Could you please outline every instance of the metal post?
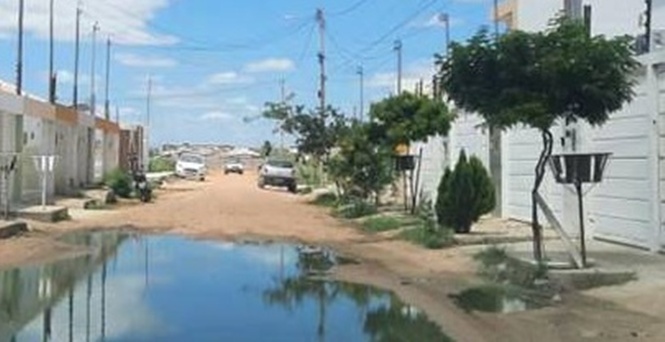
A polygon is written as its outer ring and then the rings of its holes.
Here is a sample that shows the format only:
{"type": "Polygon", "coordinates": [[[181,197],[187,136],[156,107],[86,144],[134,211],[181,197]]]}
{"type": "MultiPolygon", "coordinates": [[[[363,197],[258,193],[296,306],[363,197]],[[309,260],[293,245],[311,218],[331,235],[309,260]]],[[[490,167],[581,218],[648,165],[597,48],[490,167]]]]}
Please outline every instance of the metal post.
{"type": "Polygon", "coordinates": [[[90,108],[92,116],[96,116],[96,87],[95,83],[96,79],[95,71],[96,61],[96,35],[99,30],[99,25],[96,21],[93,26],[92,33],[92,43],[91,50],[92,48],[91,69],[91,89],[90,108]]]}
{"type": "Polygon", "coordinates": [[[646,52],[650,52],[651,50],[651,46],[652,24],[652,11],[653,5],[652,0],[645,0],[646,4],[646,19],[645,26],[646,30],[645,34],[646,38],[646,52]]]}
{"type": "Polygon", "coordinates": [[[110,102],[109,98],[110,90],[110,80],[111,48],[112,45],[110,37],[107,40],[106,63],[105,91],[105,119],[110,121],[110,102]]]}
{"type": "Polygon", "coordinates": [[[359,92],[359,98],[360,102],[359,109],[359,115],[360,121],[364,121],[364,70],[363,66],[359,66],[357,72],[359,76],[360,87],[359,92]]]}
{"type": "Polygon", "coordinates": [[[16,91],[17,95],[22,95],[23,71],[23,53],[24,19],[24,0],[19,0],[18,26],[18,35],[17,60],[16,91]]]}
{"type": "Polygon", "coordinates": [[[325,40],[325,33],[326,25],[324,13],[322,9],[317,9],[316,18],[318,22],[319,26],[320,40],[320,51],[318,56],[320,67],[320,87],[319,91],[320,107],[321,113],[325,113],[326,101],[326,72],[325,61],[326,57],[325,40]]]}
{"type": "Polygon", "coordinates": [[[79,72],[79,67],[80,45],[80,24],[82,11],[79,4],[76,10],[75,48],[75,59],[74,74],[73,97],[73,104],[74,108],[78,108],[78,94],[79,72]]]}
{"type": "Polygon", "coordinates": [[[582,184],[578,179],[575,183],[575,186],[578,198],[579,221],[580,225],[580,242],[582,262],[582,267],[586,269],[587,263],[586,243],[585,238],[585,228],[583,202],[583,193],[582,184]]]}
{"type": "Polygon", "coordinates": [[[54,65],[54,0],[50,0],[49,13],[49,74],[48,78],[49,86],[49,100],[51,103],[55,103],[55,85],[54,80],[55,76],[54,65]]]}
{"type": "Polygon", "coordinates": [[[401,40],[396,40],[394,44],[394,49],[397,53],[397,96],[401,95],[402,91],[402,48],[403,46],[401,40]]]}

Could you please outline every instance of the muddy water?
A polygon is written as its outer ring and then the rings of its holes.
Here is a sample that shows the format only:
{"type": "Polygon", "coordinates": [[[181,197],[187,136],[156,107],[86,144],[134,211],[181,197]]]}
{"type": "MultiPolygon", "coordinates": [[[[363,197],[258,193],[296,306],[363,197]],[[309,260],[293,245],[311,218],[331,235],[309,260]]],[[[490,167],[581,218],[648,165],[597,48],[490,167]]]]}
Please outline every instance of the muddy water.
{"type": "Polygon", "coordinates": [[[0,341],[319,341],[448,341],[447,337],[417,309],[401,302],[392,294],[369,287],[331,281],[327,276],[338,260],[331,252],[280,244],[258,245],[192,241],[174,237],[151,237],[120,233],[97,233],[68,236],[67,242],[90,246],[90,255],[54,263],[0,271],[0,341]]]}

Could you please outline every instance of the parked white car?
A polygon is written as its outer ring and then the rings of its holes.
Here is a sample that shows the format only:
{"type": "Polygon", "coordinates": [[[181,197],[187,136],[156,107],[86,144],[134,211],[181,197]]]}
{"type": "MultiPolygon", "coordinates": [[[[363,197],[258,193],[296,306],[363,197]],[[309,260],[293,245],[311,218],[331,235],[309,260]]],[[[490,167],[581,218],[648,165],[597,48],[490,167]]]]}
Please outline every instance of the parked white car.
{"type": "Polygon", "coordinates": [[[286,187],[290,192],[295,193],[297,189],[296,171],[293,163],[289,161],[277,160],[268,160],[265,164],[261,166],[258,182],[258,185],[261,189],[267,186],[286,187]]]}
{"type": "Polygon", "coordinates": [[[242,175],[244,172],[244,166],[240,161],[236,160],[230,160],[224,164],[224,173],[227,174],[232,173],[236,173],[242,175]]]}
{"type": "Polygon", "coordinates": [[[180,177],[187,178],[195,178],[204,181],[207,174],[207,168],[205,163],[205,159],[201,156],[193,154],[182,154],[176,163],[176,175],[180,177]]]}

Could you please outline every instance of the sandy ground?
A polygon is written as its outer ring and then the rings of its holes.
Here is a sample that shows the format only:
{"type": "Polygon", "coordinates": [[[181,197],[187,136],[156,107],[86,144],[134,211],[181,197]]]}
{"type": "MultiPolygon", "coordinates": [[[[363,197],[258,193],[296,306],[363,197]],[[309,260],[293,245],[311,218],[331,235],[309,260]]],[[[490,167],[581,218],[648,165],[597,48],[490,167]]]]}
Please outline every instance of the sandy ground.
{"type": "Polygon", "coordinates": [[[243,176],[212,175],[204,183],[181,181],[168,185],[158,193],[155,203],[124,207],[111,211],[73,211],[73,221],[55,225],[33,224],[34,231],[22,237],[0,241],[0,267],[42,261],[48,258],[64,257],[81,251],[53,240],[56,235],[73,230],[128,227],[152,233],[168,233],[188,235],[195,238],[236,240],[251,239],[296,241],[329,246],[362,262],[358,265],[341,266],[335,276],[345,281],[369,284],[394,291],[404,300],[424,310],[432,320],[439,324],[445,333],[460,341],[665,341],[665,324],[662,317],[629,310],[628,306],[607,303],[577,294],[565,295],[563,303],[558,306],[536,311],[505,315],[489,314],[470,314],[456,308],[448,296],[480,281],[475,275],[475,265],[470,257],[478,248],[464,247],[439,251],[429,251],[400,241],[382,240],[366,235],[331,217],[324,210],[308,205],[303,197],[290,194],[281,190],[259,190],[255,184],[255,176],[250,174],[243,176]]]}

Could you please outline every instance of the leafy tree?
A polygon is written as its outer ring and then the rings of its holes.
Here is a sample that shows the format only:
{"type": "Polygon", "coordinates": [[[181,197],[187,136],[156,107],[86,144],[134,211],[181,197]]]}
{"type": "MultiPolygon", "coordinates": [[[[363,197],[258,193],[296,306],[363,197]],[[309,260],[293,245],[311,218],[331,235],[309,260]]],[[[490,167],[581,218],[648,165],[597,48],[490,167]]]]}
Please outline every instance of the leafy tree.
{"type": "Polygon", "coordinates": [[[609,39],[602,36],[591,37],[581,22],[559,17],[547,31],[534,33],[513,31],[495,40],[487,30],[482,30],[465,44],[452,44],[449,58],[438,57],[439,73],[441,89],[459,108],[480,114],[490,126],[503,129],[522,124],[539,130],[542,136],[543,148],[535,170],[535,178],[532,194],[532,225],[534,237],[534,253],[537,260],[542,260],[541,241],[541,227],[538,220],[536,197],[544,177],[546,163],[552,153],[553,137],[550,129],[557,121],[572,122],[580,120],[595,125],[603,124],[611,113],[621,108],[624,103],[632,99],[633,73],[637,65],[632,56],[631,44],[629,38],[617,38],[609,39]]]}
{"type": "Polygon", "coordinates": [[[266,157],[270,156],[273,150],[273,149],[272,145],[270,141],[266,140],[266,142],[265,140],[261,149],[261,155],[262,157],[266,157]]]}
{"type": "Polygon", "coordinates": [[[444,103],[436,100],[405,92],[401,95],[388,98],[372,105],[370,113],[374,126],[371,131],[373,139],[383,139],[394,146],[401,144],[407,144],[411,142],[425,140],[429,137],[439,134],[443,135],[447,134],[453,117],[444,103]]]}
{"type": "Polygon", "coordinates": [[[441,181],[436,206],[438,222],[443,226],[452,228],[458,233],[469,233],[473,223],[477,222],[481,216],[490,212],[494,209],[495,203],[494,187],[487,171],[478,158],[472,157],[468,160],[463,149],[453,172],[446,170],[441,181]]]}
{"type": "Polygon", "coordinates": [[[390,147],[379,144],[371,139],[369,133],[370,125],[366,123],[353,122],[348,128],[338,142],[338,151],[330,160],[329,171],[344,191],[345,195],[359,197],[365,199],[373,198],[378,205],[380,192],[393,181],[392,151],[390,147]]]}
{"type": "Polygon", "coordinates": [[[306,110],[304,106],[293,106],[282,103],[267,103],[263,113],[263,117],[269,119],[278,121],[280,127],[283,131],[296,137],[296,144],[300,154],[312,155],[318,161],[325,160],[330,154],[331,150],[342,133],[346,126],[344,115],[332,107],[328,107],[322,111],[306,110]]]}

